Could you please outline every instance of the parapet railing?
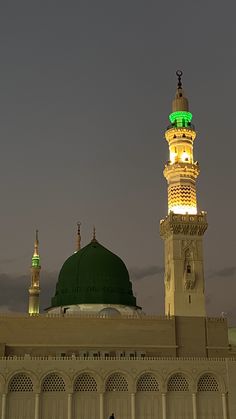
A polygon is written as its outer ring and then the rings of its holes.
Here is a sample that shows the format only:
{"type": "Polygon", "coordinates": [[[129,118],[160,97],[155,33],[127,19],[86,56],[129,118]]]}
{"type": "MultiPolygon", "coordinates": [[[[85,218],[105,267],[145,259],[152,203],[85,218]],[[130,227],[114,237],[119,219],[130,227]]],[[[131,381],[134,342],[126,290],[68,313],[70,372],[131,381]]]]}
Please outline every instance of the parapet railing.
{"type": "Polygon", "coordinates": [[[8,356],[0,357],[0,361],[75,361],[73,360],[80,361],[146,361],[173,361],[177,362],[182,361],[212,361],[217,362],[234,361],[236,362],[236,357],[175,357],[158,357],[142,356],[144,357],[138,356],[114,356],[116,357],[108,356],[97,356],[93,357],[89,356],[78,356],[74,355],[68,356],[31,356],[27,354],[23,356],[8,356]]]}
{"type": "MultiPolygon", "coordinates": [[[[87,319],[97,319],[120,320],[124,319],[137,320],[174,320],[176,316],[169,316],[152,314],[138,313],[134,315],[132,314],[123,314],[115,316],[103,315],[95,313],[77,313],[79,312],[71,313],[55,313],[35,314],[7,312],[5,313],[0,313],[0,319],[13,318],[29,319],[40,318],[65,318],[72,319],[70,318],[87,319]]],[[[227,321],[227,317],[206,317],[206,321],[223,322],[227,321]]]]}

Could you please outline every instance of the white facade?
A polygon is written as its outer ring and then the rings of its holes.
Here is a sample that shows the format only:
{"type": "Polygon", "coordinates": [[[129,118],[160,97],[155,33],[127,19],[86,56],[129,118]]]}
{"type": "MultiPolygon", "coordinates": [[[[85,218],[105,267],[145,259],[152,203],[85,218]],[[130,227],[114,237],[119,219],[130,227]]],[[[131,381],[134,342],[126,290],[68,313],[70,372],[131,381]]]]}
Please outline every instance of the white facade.
{"type": "Polygon", "coordinates": [[[2,419],[103,419],[114,413],[116,419],[225,419],[234,418],[233,414],[236,410],[236,388],[231,389],[231,394],[228,398],[231,368],[236,371],[236,360],[226,359],[189,358],[141,359],[98,359],[90,358],[86,359],[74,358],[32,358],[26,356],[22,358],[1,359],[0,364],[1,391],[2,395],[1,402],[2,419]]]}

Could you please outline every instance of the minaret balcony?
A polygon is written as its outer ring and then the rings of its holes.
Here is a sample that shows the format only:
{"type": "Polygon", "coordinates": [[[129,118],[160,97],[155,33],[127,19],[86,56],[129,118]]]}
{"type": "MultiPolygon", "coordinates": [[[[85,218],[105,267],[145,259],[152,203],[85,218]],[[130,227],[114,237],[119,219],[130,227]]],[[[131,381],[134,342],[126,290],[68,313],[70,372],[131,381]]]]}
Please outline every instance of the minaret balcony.
{"type": "Polygon", "coordinates": [[[185,139],[187,142],[187,140],[191,142],[192,143],[196,137],[196,133],[193,125],[192,125],[188,127],[176,127],[172,125],[168,126],[166,131],[165,133],[165,137],[169,144],[170,143],[179,139],[182,141],[185,139]]]}
{"type": "Polygon", "coordinates": [[[199,176],[200,172],[200,168],[198,162],[191,163],[187,162],[177,162],[173,163],[169,161],[165,166],[163,173],[166,179],[168,180],[173,177],[186,178],[196,179],[199,176]]]}
{"type": "Polygon", "coordinates": [[[173,234],[189,235],[193,235],[202,236],[205,232],[208,226],[206,212],[202,212],[195,214],[177,214],[170,212],[168,216],[164,219],[160,221],[160,234],[163,239],[173,234]]]}

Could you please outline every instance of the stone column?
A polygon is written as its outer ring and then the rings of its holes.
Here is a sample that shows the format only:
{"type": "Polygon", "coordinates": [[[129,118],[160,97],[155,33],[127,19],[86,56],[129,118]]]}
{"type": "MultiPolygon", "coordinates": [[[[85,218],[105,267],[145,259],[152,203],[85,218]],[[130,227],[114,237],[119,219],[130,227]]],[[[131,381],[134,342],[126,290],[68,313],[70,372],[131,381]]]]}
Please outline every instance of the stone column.
{"type": "Polygon", "coordinates": [[[70,393],[68,393],[68,408],[67,419],[72,419],[72,394],[70,393]]]}
{"type": "Polygon", "coordinates": [[[41,417],[39,416],[40,410],[40,395],[41,394],[37,393],[35,395],[35,419],[39,419],[41,417]]]}
{"type": "Polygon", "coordinates": [[[162,393],[162,419],[167,419],[167,415],[166,410],[167,412],[166,405],[166,393],[162,393]]]}
{"type": "Polygon", "coordinates": [[[131,393],[131,419],[135,419],[135,393],[131,393]]]}
{"type": "Polygon", "coordinates": [[[197,404],[196,393],[192,393],[192,403],[193,415],[193,419],[197,419],[197,404]]]}
{"type": "Polygon", "coordinates": [[[2,394],[2,406],[1,419],[6,419],[6,394],[2,394]]]}
{"type": "Polygon", "coordinates": [[[99,403],[100,415],[100,419],[104,419],[104,394],[102,393],[100,393],[99,398],[99,403]]]}
{"type": "Polygon", "coordinates": [[[228,419],[227,410],[227,397],[226,393],[222,393],[222,401],[223,415],[223,419],[228,419]]]}

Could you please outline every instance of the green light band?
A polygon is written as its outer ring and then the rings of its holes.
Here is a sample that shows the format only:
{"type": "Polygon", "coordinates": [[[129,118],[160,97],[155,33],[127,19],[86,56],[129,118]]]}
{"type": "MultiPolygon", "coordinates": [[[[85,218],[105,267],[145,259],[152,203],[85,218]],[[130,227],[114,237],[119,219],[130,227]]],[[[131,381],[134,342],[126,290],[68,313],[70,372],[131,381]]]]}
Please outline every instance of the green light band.
{"type": "Polygon", "coordinates": [[[36,268],[40,267],[40,260],[39,256],[33,256],[32,259],[32,267],[36,267],[36,268]]]}
{"type": "Polygon", "coordinates": [[[169,117],[171,123],[178,127],[186,127],[191,124],[192,116],[193,115],[189,112],[185,111],[177,111],[170,114],[169,117]]]}

